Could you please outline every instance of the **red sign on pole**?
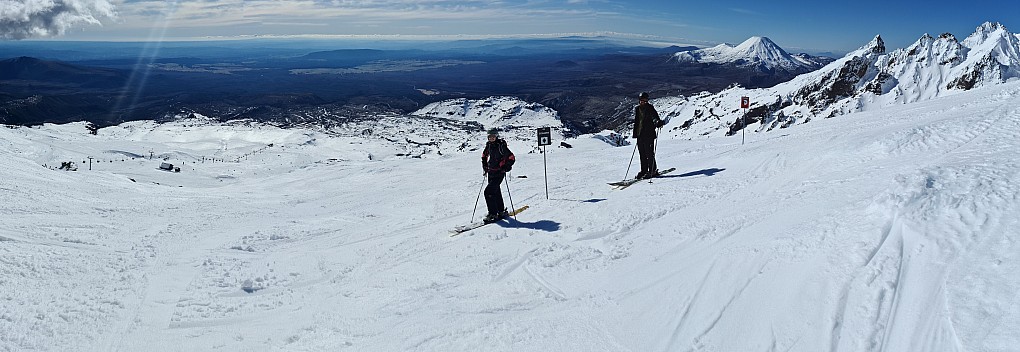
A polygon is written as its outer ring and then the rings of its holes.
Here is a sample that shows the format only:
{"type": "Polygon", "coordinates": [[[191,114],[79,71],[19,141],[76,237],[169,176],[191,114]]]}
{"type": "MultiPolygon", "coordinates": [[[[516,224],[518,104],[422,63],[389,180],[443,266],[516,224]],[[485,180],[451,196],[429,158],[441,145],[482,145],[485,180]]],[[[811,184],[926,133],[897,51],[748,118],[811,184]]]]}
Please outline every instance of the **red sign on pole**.
{"type": "Polygon", "coordinates": [[[749,97],[741,97],[741,108],[745,108],[743,109],[749,108],[749,97]]]}

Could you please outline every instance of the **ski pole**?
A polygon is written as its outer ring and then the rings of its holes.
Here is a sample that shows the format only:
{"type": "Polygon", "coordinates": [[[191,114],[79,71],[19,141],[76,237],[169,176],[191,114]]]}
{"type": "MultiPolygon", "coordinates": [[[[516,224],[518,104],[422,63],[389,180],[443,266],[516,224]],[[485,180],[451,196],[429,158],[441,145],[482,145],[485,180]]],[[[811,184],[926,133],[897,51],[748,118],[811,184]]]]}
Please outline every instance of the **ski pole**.
{"type": "Polygon", "coordinates": [[[475,215],[477,208],[478,203],[483,189],[484,189],[487,174],[483,174],[483,180],[482,185],[479,191],[478,196],[476,196],[476,202],[473,208],[472,216],[470,222],[474,223],[473,218],[475,215]]]}
{"type": "MultiPolygon", "coordinates": [[[[509,172],[507,172],[507,176],[505,180],[506,185],[507,187],[508,197],[510,201],[511,205],[511,209],[516,210],[512,200],[512,196],[510,190],[509,182],[508,181],[511,176],[509,172]]],[[[516,215],[513,215],[514,219],[516,220],[516,215]]]]}
{"type": "Polygon", "coordinates": [[[657,160],[657,152],[658,138],[661,134],[661,128],[660,126],[657,130],[656,137],[654,141],[653,148],[653,165],[652,165],[655,172],[658,173],[658,169],[655,160],[657,160]]]}
{"type": "Polygon", "coordinates": [[[653,148],[653,154],[654,156],[656,152],[657,154],[657,142],[658,138],[661,134],[661,128],[660,126],[657,130],[656,136],[653,148]]]}
{"type": "Polygon", "coordinates": [[[628,175],[629,175],[629,171],[632,165],[633,161],[637,148],[636,139],[635,141],[635,146],[632,152],[632,155],[628,164],[628,167],[624,177],[623,180],[626,180],[628,175]]]}

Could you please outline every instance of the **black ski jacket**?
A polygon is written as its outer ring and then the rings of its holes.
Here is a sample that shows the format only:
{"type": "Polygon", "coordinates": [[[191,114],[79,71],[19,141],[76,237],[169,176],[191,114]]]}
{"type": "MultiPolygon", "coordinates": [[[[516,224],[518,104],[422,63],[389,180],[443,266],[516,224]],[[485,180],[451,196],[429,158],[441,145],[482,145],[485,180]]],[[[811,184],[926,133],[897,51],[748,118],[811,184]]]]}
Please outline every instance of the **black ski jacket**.
{"type": "Polygon", "coordinates": [[[645,104],[639,104],[635,109],[634,131],[633,136],[639,139],[656,139],[656,128],[663,126],[663,122],[660,119],[659,115],[655,109],[649,102],[645,104]]]}
{"type": "Polygon", "coordinates": [[[511,169],[515,161],[515,156],[508,148],[506,141],[502,139],[497,139],[494,141],[487,143],[482,155],[482,163],[483,169],[487,172],[509,172],[511,169]]]}

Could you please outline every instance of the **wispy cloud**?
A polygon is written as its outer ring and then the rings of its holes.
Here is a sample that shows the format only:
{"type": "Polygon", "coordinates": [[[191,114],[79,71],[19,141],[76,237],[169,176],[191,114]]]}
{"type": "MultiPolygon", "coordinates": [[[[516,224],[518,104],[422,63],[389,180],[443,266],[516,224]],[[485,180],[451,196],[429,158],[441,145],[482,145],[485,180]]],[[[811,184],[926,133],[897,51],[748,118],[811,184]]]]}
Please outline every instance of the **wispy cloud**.
{"type": "Polygon", "coordinates": [[[729,10],[740,14],[756,16],[760,16],[763,15],[759,12],[747,9],[741,8],[730,8],[729,10]]]}
{"type": "Polygon", "coordinates": [[[38,37],[46,37],[62,35],[71,28],[81,25],[100,25],[102,19],[111,19],[116,17],[113,4],[106,0],[0,0],[0,39],[7,40],[14,40],[38,37]]]}
{"type": "MultiPolygon", "coordinates": [[[[160,19],[166,19],[175,28],[249,26],[305,23],[309,26],[320,26],[330,25],[334,31],[352,31],[364,23],[388,24],[392,27],[405,29],[450,27],[456,24],[503,23],[519,22],[523,24],[541,22],[593,20],[598,12],[585,5],[586,0],[533,1],[515,0],[497,1],[403,0],[391,1],[369,0],[191,0],[179,1],[172,12],[166,1],[125,1],[120,5],[124,20],[122,24],[127,27],[141,27],[160,19]]],[[[254,34],[274,34],[270,33],[249,33],[254,34]]]]}
{"type": "MultiPolygon", "coordinates": [[[[506,2],[492,1],[450,1],[432,0],[378,1],[349,1],[293,0],[289,1],[267,0],[213,0],[197,1],[180,1],[176,13],[171,15],[176,20],[188,22],[193,25],[213,18],[217,23],[259,20],[270,17],[295,17],[313,20],[351,18],[374,18],[395,20],[408,19],[433,19],[438,20],[499,18],[544,15],[548,16],[563,15],[580,15],[594,12],[589,10],[548,7],[527,7],[506,2]]],[[[132,1],[123,4],[124,13],[139,16],[165,15],[165,11],[160,10],[170,7],[163,1],[132,1]]]]}

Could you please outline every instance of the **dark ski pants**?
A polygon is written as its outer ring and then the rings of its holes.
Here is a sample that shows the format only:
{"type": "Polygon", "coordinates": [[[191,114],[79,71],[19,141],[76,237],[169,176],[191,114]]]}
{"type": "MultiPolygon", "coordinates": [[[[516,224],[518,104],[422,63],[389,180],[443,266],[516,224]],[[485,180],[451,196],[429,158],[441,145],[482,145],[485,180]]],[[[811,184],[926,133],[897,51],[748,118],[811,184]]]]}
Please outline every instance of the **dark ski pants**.
{"type": "Polygon", "coordinates": [[[496,214],[504,210],[505,208],[501,192],[501,184],[505,177],[505,173],[501,172],[488,172],[488,184],[484,190],[484,194],[488,210],[488,214],[496,214]]]}
{"type": "Polygon", "coordinates": [[[657,170],[657,167],[655,159],[655,138],[639,138],[637,141],[637,147],[640,155],[641,169],[641,173],[647,174],[657,170]]]}

